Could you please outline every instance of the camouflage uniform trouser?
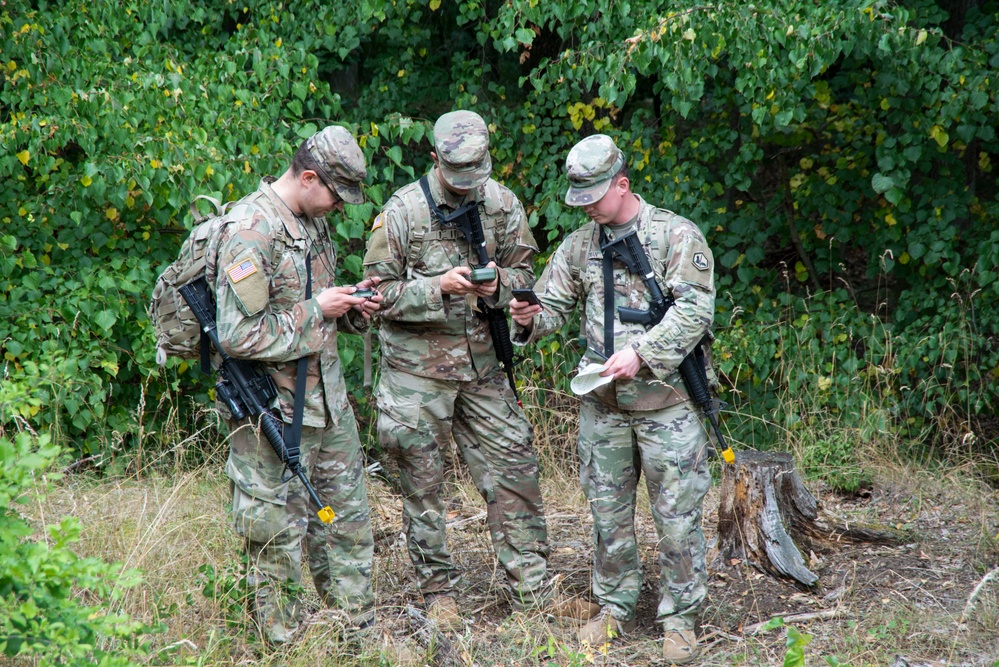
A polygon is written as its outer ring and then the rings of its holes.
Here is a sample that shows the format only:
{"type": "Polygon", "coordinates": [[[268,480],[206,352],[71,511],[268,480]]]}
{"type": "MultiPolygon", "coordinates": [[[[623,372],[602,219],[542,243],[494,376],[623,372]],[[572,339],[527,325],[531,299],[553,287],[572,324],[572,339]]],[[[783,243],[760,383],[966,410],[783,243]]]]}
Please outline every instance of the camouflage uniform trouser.
{"type": "Polygon", "coordinates": [[[384,450],[398,460],[404,498],[403,511],[408,523],[408,548],[424,596],[452,594],[461,579],[446,547],[443,459],[454,426],[455,441],[478,490],[487,504],[487,520],[495,553],[507,574],[516,607],[527,607],[546,597],[548,541],[538,477],[538,463],[532,447],[533,430],[514,397],[500,368],[483,379],[464,382],[423,378],[383,364],[377,392],[379,440],[384,450]]]}
{"type": "Polygon", "coordinates": [[[624,621],[634,618],[642,582],[642,572],[634,526],[637,483],[644,472],[659,541],[660,593],[657,620],[667,630],[692,630],[706,591],[705,541],[701,527],[702,502],[711,482],[707,461],[708,436],[690,402],[654,411],[623,411],[610,408],[593,398],[584,396],[581,401],[579,450],[581,483],[593,515],[595,547],[593,586],[594,595],[601,605],[610,607],[615,618],[624,621]]]}
{"type": "Polygon", "coordinates": [[[365,482],[364,461],[353,413],[349,409],[340,416],[339,426],[322,428],[303,427],[301,446],[302,466],[321,499],[337,514],[331,526],[320,522],[307,493],[297,477],[281,483],[283,466],[265,437],[246,425],[233,432],[227,472],[233,482],[233,522],[235,531],[244,538],[249,562],[249,580],[254,617],[265,637],[274,642],[289,641],[299,626],[302,607],[298,592],[302,577],[302,542],[305,537],[309,566],[318,593],[325,604],[344,609],[356,625],[374,617],[371,577],[373,542],[365,482]]]}

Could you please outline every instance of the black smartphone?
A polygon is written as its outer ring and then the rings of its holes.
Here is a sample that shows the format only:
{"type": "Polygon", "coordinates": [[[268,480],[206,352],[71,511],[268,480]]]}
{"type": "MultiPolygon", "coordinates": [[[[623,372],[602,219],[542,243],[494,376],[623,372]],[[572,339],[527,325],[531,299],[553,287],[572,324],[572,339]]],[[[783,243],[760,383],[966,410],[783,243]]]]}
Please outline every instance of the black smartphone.
{"type": "Polygon", "coordinates": [[[536,294],[531,289],[515,288],[512,291],[513,297],[519,301],[537,305],[542,305],[536,294]]]}

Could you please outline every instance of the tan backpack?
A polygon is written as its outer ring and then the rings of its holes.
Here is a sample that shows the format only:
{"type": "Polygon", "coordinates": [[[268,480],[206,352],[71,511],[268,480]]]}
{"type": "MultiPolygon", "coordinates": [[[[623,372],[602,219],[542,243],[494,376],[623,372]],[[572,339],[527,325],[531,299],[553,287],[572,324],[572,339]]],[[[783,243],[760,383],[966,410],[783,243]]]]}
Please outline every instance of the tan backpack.
{"type": "Polygon", "coordinates": [[[201,356],[201,332],[199,323],[178,289],[206,274],[209,258],[213,264],[218,250],[219,232],[229,221],[225,215],[231,203],[222,204],[214,198],[202,195],[195,198],[190,207],[195,226],[182,246],[178,258],[166,268],[156,281],[148,311],[148,316],[153,324],[156,337],[156,359],[158,364],[163,365],[169,357],[195,359],[201,356]],[[199,199],[211,203],[211,210],[203,215],[196,206],[199,199]]]}

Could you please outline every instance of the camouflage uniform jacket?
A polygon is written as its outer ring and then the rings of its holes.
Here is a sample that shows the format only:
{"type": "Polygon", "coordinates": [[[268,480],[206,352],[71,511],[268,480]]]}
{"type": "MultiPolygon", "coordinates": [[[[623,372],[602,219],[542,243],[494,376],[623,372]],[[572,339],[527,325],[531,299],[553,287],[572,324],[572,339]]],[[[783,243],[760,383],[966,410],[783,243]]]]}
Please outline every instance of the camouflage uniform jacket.
{"type": "MultiPolygon", "coordinates": [[[[377,289],[385,296],[380,312],[380,344],[384,360],[398,369],[424,377],[447,380],[468,381],[486,375],[498,365],[487,322],[476,315],[474,299],[442,293],[440,276],[456,266],[470,266],[469,245],[459,230],[443,228],[432,214],[417,181],[402,188],[391,197],[375,220],[364,261],[366,277],[379,276],[382,280],[377,289]]],[[[537,247],[520,202],[509,189],[491,179],[473,192],[479,208],[489,257],[500,267],[498,291],[485,301],[491,306],[504,307],[512,297],[512,288],[529,287],[534,282],[533,260],[537,247]]],[[[442,187],[433,172],[428,177],[431,194],[444,212],[451,212],[462,203],[442,187]]]]}
{"type": "MultiPolygon", "coordinates": [[[[614,351],[632,346],[644,363],[633,380],[613,382],[594,391],[594,396],[611,407],[630,410],[658,410],[688,399],[688,395],[677,370],[680,363],[710,329],[713,320],[715,293],[712,255],[701,232],[694,223],[669,211],[652,207],[639,197],[640,208],[636,222],[620,232],[629,232],[637,227],[638,235],[661,289],[676,300],[660,323],[647,330],[641,324],[621,322],[614,314],[614,351]]],[[[523,345],[560,328],[577,305],[581,303],[584,332],[589,347],[604,352],[604,294],[603,257],[600,247],[598,225],[590,222],[571,234],[556,250],[535,289],[545,309],[535,317],[530,335],[523,327],[516,326],[513,335],[515,343],[523,345]]],[[[631,273],[619,258],[612,265],[616,307],[649,309],[649,295],[641,277],[631,273]]],[[[581,359],[580,366],[601,361],[589,352],[581,359]]],[[[614,228],[604,227],[610,237],[614,228]]]]}
{"type": "Polygon", "coordinates": [[[216,266],[208,266],[209,277],[214,275],[219,338],[227,353],[234,357],[261,361],[278,387],[277,406],[285,422],[292,422],[298,358],[309,355],[303,425],[324,428],[329,414],[335,426],[347,403],[336,339],[338,325],[348,332],[358,333],[366,327],[364,317],[353,309],[335,321],[324,318],[315,296],[325,289],[334,286],[335,252],[325,218],[297,218],[271,188],[272,176],[261,180],[259,188],[232,207],[228,215],[231,221],[222,229],[216,266]],[[306,257],[311,248],[312,298],[306,301],[306,257]]]}

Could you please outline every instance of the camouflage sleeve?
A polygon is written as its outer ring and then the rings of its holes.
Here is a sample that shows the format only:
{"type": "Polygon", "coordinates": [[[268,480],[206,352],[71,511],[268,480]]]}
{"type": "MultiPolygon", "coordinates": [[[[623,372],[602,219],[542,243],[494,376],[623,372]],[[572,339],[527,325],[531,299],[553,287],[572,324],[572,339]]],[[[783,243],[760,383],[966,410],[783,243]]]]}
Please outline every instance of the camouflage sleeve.
{"type": "Polygon", "coordinates": [[[378,289],[384,296],[378,316],[388,320],[411,322],[444,322],[446,317],[439,276],[407,278],[407,261],[409,238],[409,226],[401,205],[396,205],[391,200],[373,222],[364,259],[365,278],[377,277],[381,278],[378,289]]]}
{"type": "Polygon", "coordinates": [[[215,289],[217,305],[218,333],[223,348],[233,357],[270,362],[291,361],[320,351],[323,344],[323,316],[316,299],[304,300],[283,309],[271,309],[270,291],[273,280],[280,279],[271,263],[274,237],[266,220],[257,218],[246,223],[234,223],[224,230],[228,237],[220,244],[215,289]]]}
{"type": "Polygon", "coordinates": [[[503,238],[499,240],[494,260],[499,270],[499,283],[496,293],[486,299],[486,303],[493,307],[505,307],[512,298],[512,288],[530,288],[535,282],[533,259],[538,250],[537,245],[529,226],[522,204],[511,191],[504,189],[502,207],[506,212],[505,219],[506,223],[503,238]]]}
{"type": "Polygon", "coordinates": [[[531,327],[523,327],[515,322],[511,336],[514,343],[518,345],[526,345],[562,327],[574,311],[583,296],[581,282],[573,278],[569,262],[572,234],[554,252],[534,289],[542,305],[543,311],[535,316],[531,327]]]}
{"type": "Polygon", "coordinates": [[[664,289],[673,295],[675,302],[661,322],[632,343],[638,354],[658,379],[665,381],[675,372],[679,365],[709,330],[713,321],[715,294],[713,274],[713,257],[700,230],[690,221],[682,221],[670,230],[670,248],[666,260],[664,289]]]}

